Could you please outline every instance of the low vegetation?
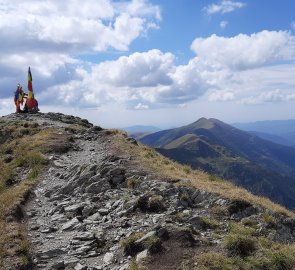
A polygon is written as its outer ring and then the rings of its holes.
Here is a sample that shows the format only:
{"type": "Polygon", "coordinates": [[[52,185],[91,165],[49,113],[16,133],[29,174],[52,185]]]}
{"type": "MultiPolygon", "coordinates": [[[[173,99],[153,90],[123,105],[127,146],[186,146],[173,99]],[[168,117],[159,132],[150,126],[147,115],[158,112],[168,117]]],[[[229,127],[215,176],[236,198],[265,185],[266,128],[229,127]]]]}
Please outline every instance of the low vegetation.
{"type": "Polygon", "coordinates": [[[156,195],[149,193],[147,193],[143,195],[137,200],[137,208],[144,212],[160,212],[164,210],[165,208],[165,207],[162,196],[156,195]]]}
{"type": "Polygon", "coordinates": [[[242,224],[232,224],[228,235],[225,237],[223,249],[218,252],[214,250],[209,250],[197,255],[194,259],[196,266],[195,270],[216,270],[237,269],[246,270],[255,269],[262,270],[266,269],[271,270],[293,270],[295,263],[295,245],[289,245],[279,244],[262,237],[257,238],[253,236],[254,229],[244,227],[242,224]]]}
{"type": "Polygon", "coordinates": [[[136,255],[136,254],[144,249],[145,248],[141,245],[143,244],[137,244],[136,241],[140,239],[140,238],[144,236],[144,233],[135,233],[137,234],[133,234],[129,237],[121,241],[121,246],[123,247],[123,251],[124,251],[126,255],[130,255],[132,256],[136,255]]]}
{"type": "Polygon", "coordinates": [[[40,174],[46,166],[48,162],[45,154],[49,152],[54,152],[58,142],[59,151],[66,151],[70,146],[70,139],[68,135],[59,133],[57,137],[57,130],[53,129],[42,130],[37,123],[25,121],[6,122],[0,121],[0,152],[1,156],[0,161],[0,229],[1,233],[0,238],[0,268],[4,269],[6,262],[13,263],[15,268],[28,267],[30,262],[28,257],[29,247],[26,237],[25,229],[20,221],[22,213],[20,207],[26,199],[30,191],[36,183],[40,174]]]}

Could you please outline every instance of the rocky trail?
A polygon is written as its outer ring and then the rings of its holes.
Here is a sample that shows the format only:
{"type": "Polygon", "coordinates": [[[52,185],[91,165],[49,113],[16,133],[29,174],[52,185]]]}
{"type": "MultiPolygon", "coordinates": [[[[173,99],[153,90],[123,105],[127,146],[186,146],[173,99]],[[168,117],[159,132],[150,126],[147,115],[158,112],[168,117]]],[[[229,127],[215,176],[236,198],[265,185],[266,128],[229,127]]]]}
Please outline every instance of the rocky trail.
{"type": "MultiPolygon", "coordinates": [[[[174,223],[170,216],[178,209],[184,209],[178,199],[179,192],[186,192],[187,188],[180,188],[166,182],[161,182],[141,169],[137,171],[130,163],[130,158],[115,156],[110,150],[111,140],[95,127],[82,134],[73,135],[74,141],[73,149],[61,155],[50,156],[51,164],[49,169],[42,177],[42,181],[38,184],[33,197],[25,207],[25,219],[29,233],[29,238],[34,263],[37,269],[128,269],[133,251],[126,255],[122,250],[120,241],[137,232],[146,232],[147,234],[142,241],[156,235],[166,238],[169,233],[165,225],[174,223]],[[125,187],[127,178],[134,183],[132,188],[125,187]]],[[[52,120],[45,125],[55,125],[62,129],[68,127],[60,122],[54,123],[52,120]]],[[[194,197],[201,199],[205,195],[193,189],[194,197]]],[[[187,246],[193,246],[195,239],[187,239],[187,246]]],[[[147,250],[139,256],[147,257],[147,250]]],[[[160,249],[162,244],[156,243],[160,249]]],[[[169,269],[174,267],[173,262],[169,269]]]]}
{"type": "MultiPolygon", "coordinates": [[[[104,130],[76,117],[50,113],[46,114],[14,116],[19,118],[37,122],[44,129],[53,127],[72,136],[72,143],[69,150],[50,155],[48,168],[42,175],[39,182],[23,209],[24,215],[23,221],[27,227],[32,263],[31,269],[73,269],[77,270],[112,269],[116,270],[139,269],[131,266],[141,262],[149,269],[198,269],[193,257],[204,252],[223,249],[223,241],[230,229],[230,222],[240,222],[248,219],[255,220],[256,236],[263,236],[275,241],[293,243],[295,239],[295,220],[272,212],[271,214],[277,225],[271,228],[262,216],[265,210],[242,200],[232,201],[222,198],[218,195],[194,188],[189,185],[164,180],[144,167],[129,154],[121,155],[113,149],[112,132],[104,130]],[[74,130],[72,124],[83,124],[85,128],[74,130]]],[[[136,143],[135,141],[129,142],[126,138],[126,143],[136,143]]]]}

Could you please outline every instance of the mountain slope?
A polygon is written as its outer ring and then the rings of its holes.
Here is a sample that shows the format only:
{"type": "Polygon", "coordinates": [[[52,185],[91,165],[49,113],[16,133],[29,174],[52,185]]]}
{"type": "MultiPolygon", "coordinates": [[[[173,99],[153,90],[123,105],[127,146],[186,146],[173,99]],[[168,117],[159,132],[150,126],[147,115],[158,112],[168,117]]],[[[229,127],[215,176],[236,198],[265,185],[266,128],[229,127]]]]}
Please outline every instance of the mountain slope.
{"type": "MultiPolygon", "coordinates": [[[[279,144],[287,146],[294,146],[295,144],[295,140],[289,139],[287,134],[278,135],[267,133],[255,131],[248,131],[248,132],[265,140],[266,140],[279,144]]],[[[294,136],[295,138],[295,133],[294,136]]]]}
{"type": "MultiPolygon", "coordinates": [[[[153,149],[137,143],[118,130],[105,130],[77,117],[51,113],[38,115],[13,114],[0,119],[0,132],[4,139],[0,142],[1,164],[0,217],[0,269],[10,270],[53,269],[115,269],[119,270],[136,269],[154,269],[169,270],[188,269],[203,269],[214,270],[218,264],[233,270],[238,262],[240,269],[283,269],[291,270],[295,262],[295,237],[293,233],[295,226],[295,213],[288,210],[264,198],[258,197],[226,181],[215,179],[200,171],[189,169],[162,156],[153,149]],[[9,177],[3,179],[3,171],[9,177]]],[[[195,141],[197,137],[189,135],[178,141],[178,145],[195,141]]]]}
{"type": "Polygon", "coordinates": [[[218,120],[201,118],[197,121],[189,125],[174,129],[159,132],[143,137],[141,142],[156,148],[161,153],[169,157],[182,163],[191,165],[194,168],[199,168],[227,179],[233,180],[237,184],[241,185],[248,188],[256,194],[262,194],[271,198],[291,208],[295,208],[295,149],[290,147],[280,145],[262,139],[254,135],[240,130],[218,120]]]}

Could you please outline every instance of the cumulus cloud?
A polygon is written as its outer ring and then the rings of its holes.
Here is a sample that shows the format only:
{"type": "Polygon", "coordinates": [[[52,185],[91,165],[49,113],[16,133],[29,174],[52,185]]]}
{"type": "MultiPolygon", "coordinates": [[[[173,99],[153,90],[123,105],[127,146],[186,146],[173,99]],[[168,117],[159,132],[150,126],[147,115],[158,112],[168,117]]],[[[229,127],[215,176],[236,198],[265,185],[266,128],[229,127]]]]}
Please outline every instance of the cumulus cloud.
{"type": "Polygon", "coordinates": [[[63,79],[65,84],[75,78],[75,70],[78,65],[88,65],[76,59],[75,55],[94,52],[103,52],[108,50],[127,51],[130,45],[136,38],[146,35],[149,30],[158,28],[158,24],[161,19],[161,12],[159,7],[150,3],[146,0],[117,1],[109,0],[94,0],[80,1],[76,0],[62,1],[57,0],[47,1],[37,1],[33,0],[23,1],[18,0],[12,1],[0,0],[0,71],[4,71],[1,83],[0,97],[8,96],[8,92],[3,90],[15,87],[16,81],[21,81],[26,69],[30,65],[36,77],[45,82],[38,85],[42,90],[57,84],[63,79]]]}
{"type": "Polygon", "coordinates": [[[151,51],[140,53],[134,53],[127,57],[123,56],[113,61],[108,61],[92,66],[90,71],[80,68],[75,71],[79,79],[73,80],[68,83],[50,88],[42,97],[45,100],[52,100],[51,95],[57,96],[56,102],[67,105],[74,104],[81,107],[98,106],[113,102],[126,104],[128,108],[139,109],[145,109],[159,107],[160,105],[167,106],[176,105],[196,98],[203,94],[210,85],[210,82],[206,82],[206,73],[198,69],[198,60],[194,59],[187,64],[189,65],[179,66],[175,65],[175,56],[170,53],[164,53],[158,50],[149,50],[151,51]]]}
{"type": "Polygon", "coordinates": [[[217,14],[215,13],[220,13],[222,14],[232,12],[238,9],[242,8],[246,6],[246,4],[242,2],[233,1],[229,0],[222,0],[222,1],[218,3],[214,3],[207,6],[203,9],[208,15],[217,14]]]}
{"type": "Polygon", "coordinates": [[[295,60],[294,36],[287,32],[265,31],[250,35],[240,35],[230,38],[213,36],[195,40],[192,45],[192,49],[198,54],[185,65],[177,65],[175,56],[171,53],[154,49],[146,52],[134,53],[128,56],[121,56],[117,60],[107,61],[93,65],[88,69],[81,67],[76,68],[73,72],[75,78],[66,83],[51,87],[42,97],[44,101],[53,99],[50,95],[54,96],[58,104],[71,105],[83,107],[95,107],[107,104],[120,104],[130,109],[148,109],[171,106],[180,107],[188,102],[196,99],[205,94],[209,101],[232,101],[247,104],[258,102],[269,102],[288,101],[292,99],[292,91],[295,85],[295,80],[293,75],[295,71],[295,65],[289,60],[295,60]],[[281,89],[284,93],[284,97],[275,89],[281,89]]]}
{"type": "Polygon", "coordinates": [[[235,99],[235,95],[232,91],[222,90],[220,91],[215,91],[209,94],[208,100],[211,101],[231,101],[235,99]]]}
{"type": "Polygon", "coordinates": [[[284,31],[265,31],[267,30],[249,35],[244,34],[240,34],[234,37],[229,38],[225,37],[221,37],[214,34],[207,38],[198,38],[193,41],[191,48],[198,56],[203,61],[215,66],[226,67],[235,70],[240,70],[258,67],[278,61],[295,60],[295,37],[288,32],[284,31]]]}
{"type": "MultiPolygon", "coordinates": [[[[264,31],[250,35],[241,34],[233,37],[220,37],[215,35],[205,38],[196,38],[190,47],[197,55],[181,66],[177,64],[175,55],[155,49],[144,52],[135,52],[111,61],[105,61],[97,64],[84,61],[78,58],[77,54],[101,52],[108,50],[127,50],[133,40],[147,33],[151,29],[157,29],[162,16],[159,7],[143,0],[121,1],[102,0],[98,1],[90,0],[82,3],[75,0],[65,2],[57,1],[40,1],[28,0],[25,4],[19,0],[14,1],[0,0],[0,38],[6,42],[0,42],[0,98],[11,96],[17,82],[26,83],[26,69],[30,65],[33,71],[34,87],[38,89],[37,97],[42,105],[61,105],[65,107],[96,108],[110,104],[131,109],[142,110],[171,106],[181,108],[187,103],[204,95],[211,101],[241,101],[245,104],[260,100],[271,102],[294,100],[293,90],[295,85],[294,73],[295,67],[291,61],[295,59],[295,38],[290,32],[280,31],[264,31]],[[275,89],[281,89],[278,93],[275,89]]],[[[229,7],[215,12],[230,12],[229,7]]],[[[0,105],[4,107],[9,105],[3,101],[0,105]]]]}
{"type": "Polygon", "coordinates": [[[295,94],[291,93],[292,94],[283,93],[283,91],[279,89],[275,89],[275,90],[264,92],[256,96],[251,96],[243,99],[238,103],[249,105],[254,105],[263,103],[268,102],[275,103],[287,101],[291,101],[295,100],[295,94]]]}

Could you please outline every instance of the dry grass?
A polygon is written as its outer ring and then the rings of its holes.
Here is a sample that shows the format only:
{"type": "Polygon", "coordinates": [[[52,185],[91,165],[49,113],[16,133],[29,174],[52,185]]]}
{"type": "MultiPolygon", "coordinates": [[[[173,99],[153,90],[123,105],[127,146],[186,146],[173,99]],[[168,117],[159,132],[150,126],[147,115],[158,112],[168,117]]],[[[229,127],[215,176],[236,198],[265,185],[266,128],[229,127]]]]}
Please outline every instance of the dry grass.
{"type": "Polygon", "coordinates": [[[188,179],[191,185],[199,189],[208,191],[214,193],[219,194],[224,197],[232,200],[242,198],[251,203],[256,204],[271,210],[272,211],[286,215],[295,218],[295,213],[286,209],[282,206],[273,202],[267,198],[254,195],[243,188],[238,187],[231,183],[231,182],[220,179],[217,181],[212,181],[212,176],[200,170],[194,170],[188,167],[175,162],[163,156],[150,147],[140,144],[138,146],[133,144],[129,143],[124,133],[120,132],[113,135],[114,147],[114,151],[121,151],[121,154],[132,155],[139,163],[160,175],[165,179],[170,179],[173,181],[180,181],[180,183],[188,183],[188,179]]]}

